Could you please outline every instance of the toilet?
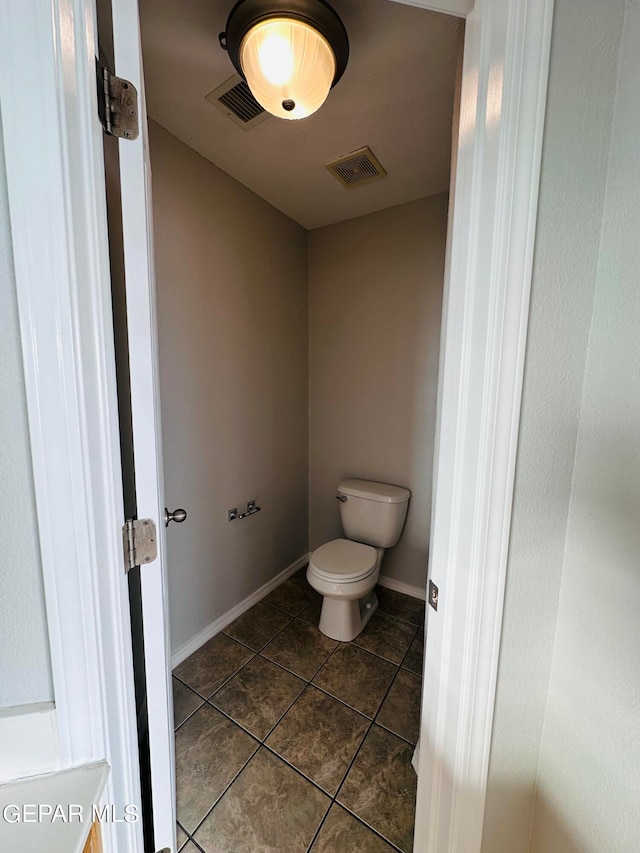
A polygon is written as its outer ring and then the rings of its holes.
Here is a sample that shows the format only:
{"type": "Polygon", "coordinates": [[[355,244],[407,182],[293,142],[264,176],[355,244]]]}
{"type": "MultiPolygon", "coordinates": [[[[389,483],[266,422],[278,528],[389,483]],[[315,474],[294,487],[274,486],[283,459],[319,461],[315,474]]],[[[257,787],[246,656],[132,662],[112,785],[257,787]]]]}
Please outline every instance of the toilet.
{"type": "Polygon", "coordinates": [[[333,540],[317,548],[311,555],[307,572],[307,579],[311,586],[324,597],[319,626],[320,631],[330,638],[341,641],[351,641],[361,632],[377,608],[378,602],[374,589],[379,577],[381,563],[385,550],[398,542],[405,522],[410,494],[408,489],[392,485],[357,479],[345,479],[338,487],[336,496],[339,502],[343,531],[346,537],[333,540]]]}

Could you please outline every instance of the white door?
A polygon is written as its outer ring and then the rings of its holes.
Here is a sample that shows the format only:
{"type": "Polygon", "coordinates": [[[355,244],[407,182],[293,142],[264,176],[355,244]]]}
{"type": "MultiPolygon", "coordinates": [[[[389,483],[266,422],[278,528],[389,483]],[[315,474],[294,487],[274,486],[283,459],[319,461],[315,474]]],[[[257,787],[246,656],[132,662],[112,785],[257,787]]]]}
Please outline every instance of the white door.
{"type": "MultiPolygon", "coordinates": [[[[137,630],[135,605],[132,609],[133,635],[143,642],[143,648],[134,649],[135,654],[144,656],[144,683],[146,700],[138,710],[139,725],[146,726],[142,746],[142,768],[143,803],[149,802],[149,780],[154,842],[153,850],[175,849],[175,783],[166,562],[163,479],[157,358],[150,173],[137,3],[133,0],[111,0],[114,73],[132,83],[137,88],[140,132],[136,140],[119,140],[120,191],[129,371],[131,438],[133,454],[133,477],[124,472],[125,483],[135,480],[135,502],[137,518],[150,518],[156,523],[158,555],[154,562],[140,567],[133,599],[139,599],[142,619],[141,632],[137,630]],[[145,765],[148,742],[148,777],[145,765]]],[[[123,466],[127,465],[127,454],[123,452],[123,466]]]]}

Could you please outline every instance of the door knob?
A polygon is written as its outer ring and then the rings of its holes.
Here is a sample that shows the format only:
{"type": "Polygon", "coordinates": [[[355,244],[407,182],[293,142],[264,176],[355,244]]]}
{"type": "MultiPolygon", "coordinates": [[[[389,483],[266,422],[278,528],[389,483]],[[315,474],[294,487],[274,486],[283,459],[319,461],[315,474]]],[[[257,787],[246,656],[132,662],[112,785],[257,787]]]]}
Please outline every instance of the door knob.
{"type": "Polygon", "coordinates": [[[168,527],[169,522],[173,521],[177,523],[182,523],[187,517],[187,513],[183,508],[179,508],[172,512],[165,508],[165,527],[168,527]]]}

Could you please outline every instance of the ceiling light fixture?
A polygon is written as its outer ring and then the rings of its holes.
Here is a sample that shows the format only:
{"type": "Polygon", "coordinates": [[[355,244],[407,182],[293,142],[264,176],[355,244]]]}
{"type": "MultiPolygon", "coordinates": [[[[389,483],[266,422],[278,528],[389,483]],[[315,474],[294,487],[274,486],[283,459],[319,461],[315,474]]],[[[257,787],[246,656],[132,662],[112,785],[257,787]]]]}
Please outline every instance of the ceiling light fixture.
{"type": "Polygon", "coordinates": [[[225,32],[219,35],[220,44],[228,53],[235,68],[245,79],[255,99],[272,115],[285,119],[300,119],[311,115],[324,103],[330,90],[340,79],[347,65],[349,50],[347,33],[338,15],[324,0],[239,0],[229,14],[225,32]]]}

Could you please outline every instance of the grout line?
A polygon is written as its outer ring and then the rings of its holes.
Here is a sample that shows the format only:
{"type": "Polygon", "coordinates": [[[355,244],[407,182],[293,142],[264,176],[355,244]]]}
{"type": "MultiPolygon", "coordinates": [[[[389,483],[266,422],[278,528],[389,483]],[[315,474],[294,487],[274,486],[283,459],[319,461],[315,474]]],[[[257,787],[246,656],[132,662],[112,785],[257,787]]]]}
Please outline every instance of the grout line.
{"type": "MultiPolygon", "coordinates": [[[[402,667],[410,648],[423,624],[417,625],[380,611],[381,615],[416,628],[399,664],[353,642],[347,643],[339,642],[308,680],[284,666],[262,655],[267,646],[295,620],[313,627],[318,627],[300,618],[307,605],[295,616],[274,605],[262,602],[288,616],[289,620],[257,651],[231,635],[226,636],[249,649],[254,654],[233,673],[207,698],[176,675],[177,680],[193,692],[214,709],[256,741],[259,745],[233,776],[192,833],[187,833],[189,839],[204,853],[198,842],[193,837],[242,772],[257,755],[262,747],[308,782],[330,800],[329,805],[307,848],[308,853],[316,842],[333,804],[342,808],[364,826],[397,851],[402,852],[396,845],[349,808],[338,801],[338,797],[374,725],[395,736],[410,746],[416,746],[392,730],[375,721],[402,668],[419,678],[419,674],[402,667]],[[268,738],[309,688],[313,687],[368,720],[367,730],[346,769],[333,797],[317,783],[265,743],[268,738]],[[262,739],[258,738],[244,726],[214,704],[213,697],[248,665],[257,656],[303,681],[305,685],[262,739]],[[370,717],[312,681],[326,665],[337,651],[345,645],[351,645],[394,666],[396,671],[374,714],[370,717]]],[[[204,706],[200,705],[178,727],[176,731],[204,706]]]]}
{"type": "Polygon", "coordinates": [[[323,827],[334,804],[335,800],[332,799],[329,804],[329,806],[325,814],[320,822],[307,847],[306,853],[312,850],[312,848],[316,841],[323,827]]]}
{"type": "Polygon", "coordinates": [[[265,748],[264,749],[281,761],[315,788],[324,795],[333,803],[333,797],[331,794],[321,787],[321,785],[308,776],[301,770],[285,758],[278,753],[266,743],[261,745],[265,748]]]}
{"type": "Polygon", "coordinates": [[[224,686],[223,684],[205,703],[208,704],[260,743],[261,745],[280,722],[286,714],[300,697],[308,685],[306,681],[278,664],[264,657],[259,653],[255,653],[257,654],[234,674],[237,675],[256,657],[260,657],[265,662],[273,664],[288,674],[294,675],[295,677],[304,682],[304,686],[287,707],[285,711],[280,715],[275,723],[263,738],[250,731],[247,727],[233,717],[227,712],[215,704],[214,699],[217,694],[224,686]]]}
{"type": "Polygon", "coordinates": [[[336,805],[344,810],[375,835],[391,847],[391,848],[399,853],[403,853],[402,849],[397,846],[397,845],[368,823],[360,816],[347,806],[342,803],[335,800],[336,805]]]}
{"type": "Polygon", "coordinates": [[[346,701],[329,692],[329,690],[315,683],[310,683],[310,685],[323,693],[327,696],[353,711],[359,714],[369,721],[373,722],[374,717],[366,713],[350,704],[346,701]]]}
{"type": "MultiPolygon", "coordinates": [[[[402,655],[400,663],[397,663],[389,658],[384,657],[384,655],[366,648],[367,647],[362,646],[355,642],[355,638],[351,643],[355,646],[376,656],[392,663],[397,666],[401,666],[401,663],[404,659],[417,635],[420,626],[410,625],[414,630],[409,641],[407,648],[402,655]]],[[[404,623],[402,624],[411,625],[408,623],[404,623]]]]}
{"type": "Polygon", "coordinates": [[[423,620],[419,623],[412,621],[382,610],[380,608],[379,604],[376,612],[377,612],[381,615],[395,622],[399,622],[406,625],[410,625],[412,627],[418,627],[422,624],[423,620]]]}
{"type": "Polygon", "coordinates": [[[293,706],[298,700],[306,690],[308,685],[306,684],[302,689],[296,696],[290,704],[276,722],[267,733],[261,742],[264,746],[266,739],[267,739],[293,706]]]}
{"type": "Polygon", "coordinates": [[[358,748],[355,752],[337,789],[334,796],[334,801],[338,802],[338,797],[347,778],[350,773],[357,758],[360,753],[374,723],[372,719],[358,748]]]}
{"type": "MultiPolygon", "coordinates": [[[[204,848],[202,848],[200,844],[191,836],[188,836],[188,840],[185,844],[185,847],[189,842],[194,845],[199,853],[205,853],[204,848]]],[[[186,848],[182,847],[181,851],[185,849],[186,848]]]]}
{"type": "Polygon", "coordinates": [[[376,725],[404,742],[408,745],[415,749],[417,743],[414,743],[382,723],[380,723],[377,719],[373,721],[376,725]]]}
{"type": "Polygon", "coordinates": [[[260,744],[263,742],[260,739],[244,725],[243,725],[233,718],[226,712],[213,703],[210,699],[205,703],[223,716],[230,722],[239,728],[260,744]]]}
{"type": "MultiPolygon", "coordinates": [[[[373,722],[381,728],[402,740],[415,749],[416,744],[378,720],[379,716],[385,701],[393,688],[402,670],[399,667],[397,672],[393,679],[385,698],[379,707],[374,717],[373,722]]],[[[419,682],[422,682],[421,677],[419,682]]]]}
{"type": "MultiPolygon", "coordinates": [[[[374,656],[391,664],[396,667],[400,667],[401,663],[393,660],[378,653],[372,651],[364,647],[354,643],[353,644],[355,647],[374,656]]],[[[405,654],[403,654],[402,661],[404,658],[405,654]]]]}
{"type": "MultiPolygon", "coordinates": [[[[310,685],[318,673],[334,654],[340,644],[339,642],[336,647],[329,652],[327,656],[319,666],[314,671],[310,678],[306,678],[306,677],[273,659],[262,654],[260,655],[270,662],[275,664],[281,668],[304,681],[310,685]]],[[[310,623],[301,623],[307,625],[310,623]]],[[[266,648],[262,650],[264,652],[266,648]]]]}
{"type": "Polygon", "coordinates": [[[288,614],[276,608],[271,608],[282,614],[289,617],[287,622],[271,637],[258,649],[254,649],[247,644],[230,635],[225,635],[240,643],[248,648],[256,654],[258,654],[278,636],[295,618],[288,614]]]}
{"type": "MultiPolygon", "coordinates": [[[[242,765],[234,775],[228,784],[227,784],[211,806],[202,819],[196,826],[194,830],[189,835],[190,839],[193,840],[196,833],[207,819],[213,810],[232,785],[247,766],[260,749],[260,743],[258,740],[258,745],[256,749],[242,765]]],[[[194,842],[199,846],[198,842],[194,842]]]]}
{"type": "Polygon", "coordinates": [[[222,634],[227,638],[237,643],[255,654],[258,652],[254,649],[245,642],[234,637],[229,634],[226,634],[224,630],[219,633],[222,634]]]}
{"type": "Polygon", "coordinates": [[[181,829],[187,837],[186,841],[183,842],[182,845],[178,846],[178,852],[184,849],[184,847],[188,844],[191,839],[191,837],[187,831],[181,823],[176,819],[176,823],[177,827],[181,829]]]}
{"type": "Polygon", "coordinates": [[[174,727],[174,736],[183,725],[189,720],[202,708],[205,703],[206,705],[206,700],[205,700],[193,711],[182,721],[181,721],[179,725],[174,727]]]}
{"type": "Polygon", "coordinates": [[[172,676],[206,702],[210,699],[249,663],[259,653],[244,644],[241,644],[247,649],[252,652],[252,656],[228,676],[225,679],[209,696],[207,696],[201,693],[181,678],[172,673],[172,676]]]}
{"type": "Polygon", "coordinates": [[[286,667],[271,659],[262,654],[263,650],[257,654],[264,662],[274,665],[286,673],[295,677],[299,680],[306,683],[306,679],[286,667]]]}
{"type": "Polygon", "coordinates": [[[360,753],[365,742],[371,731],[372,727],[375,723],[375,719],[380,709],[386,700],[397,675],[397,671],[387,689],[376,711],[371,719],[371,722],[360,745],[356,751],[350,764],[335,794],[334,799],[336,801],[349,774],[357,758],[360,753]]]}

